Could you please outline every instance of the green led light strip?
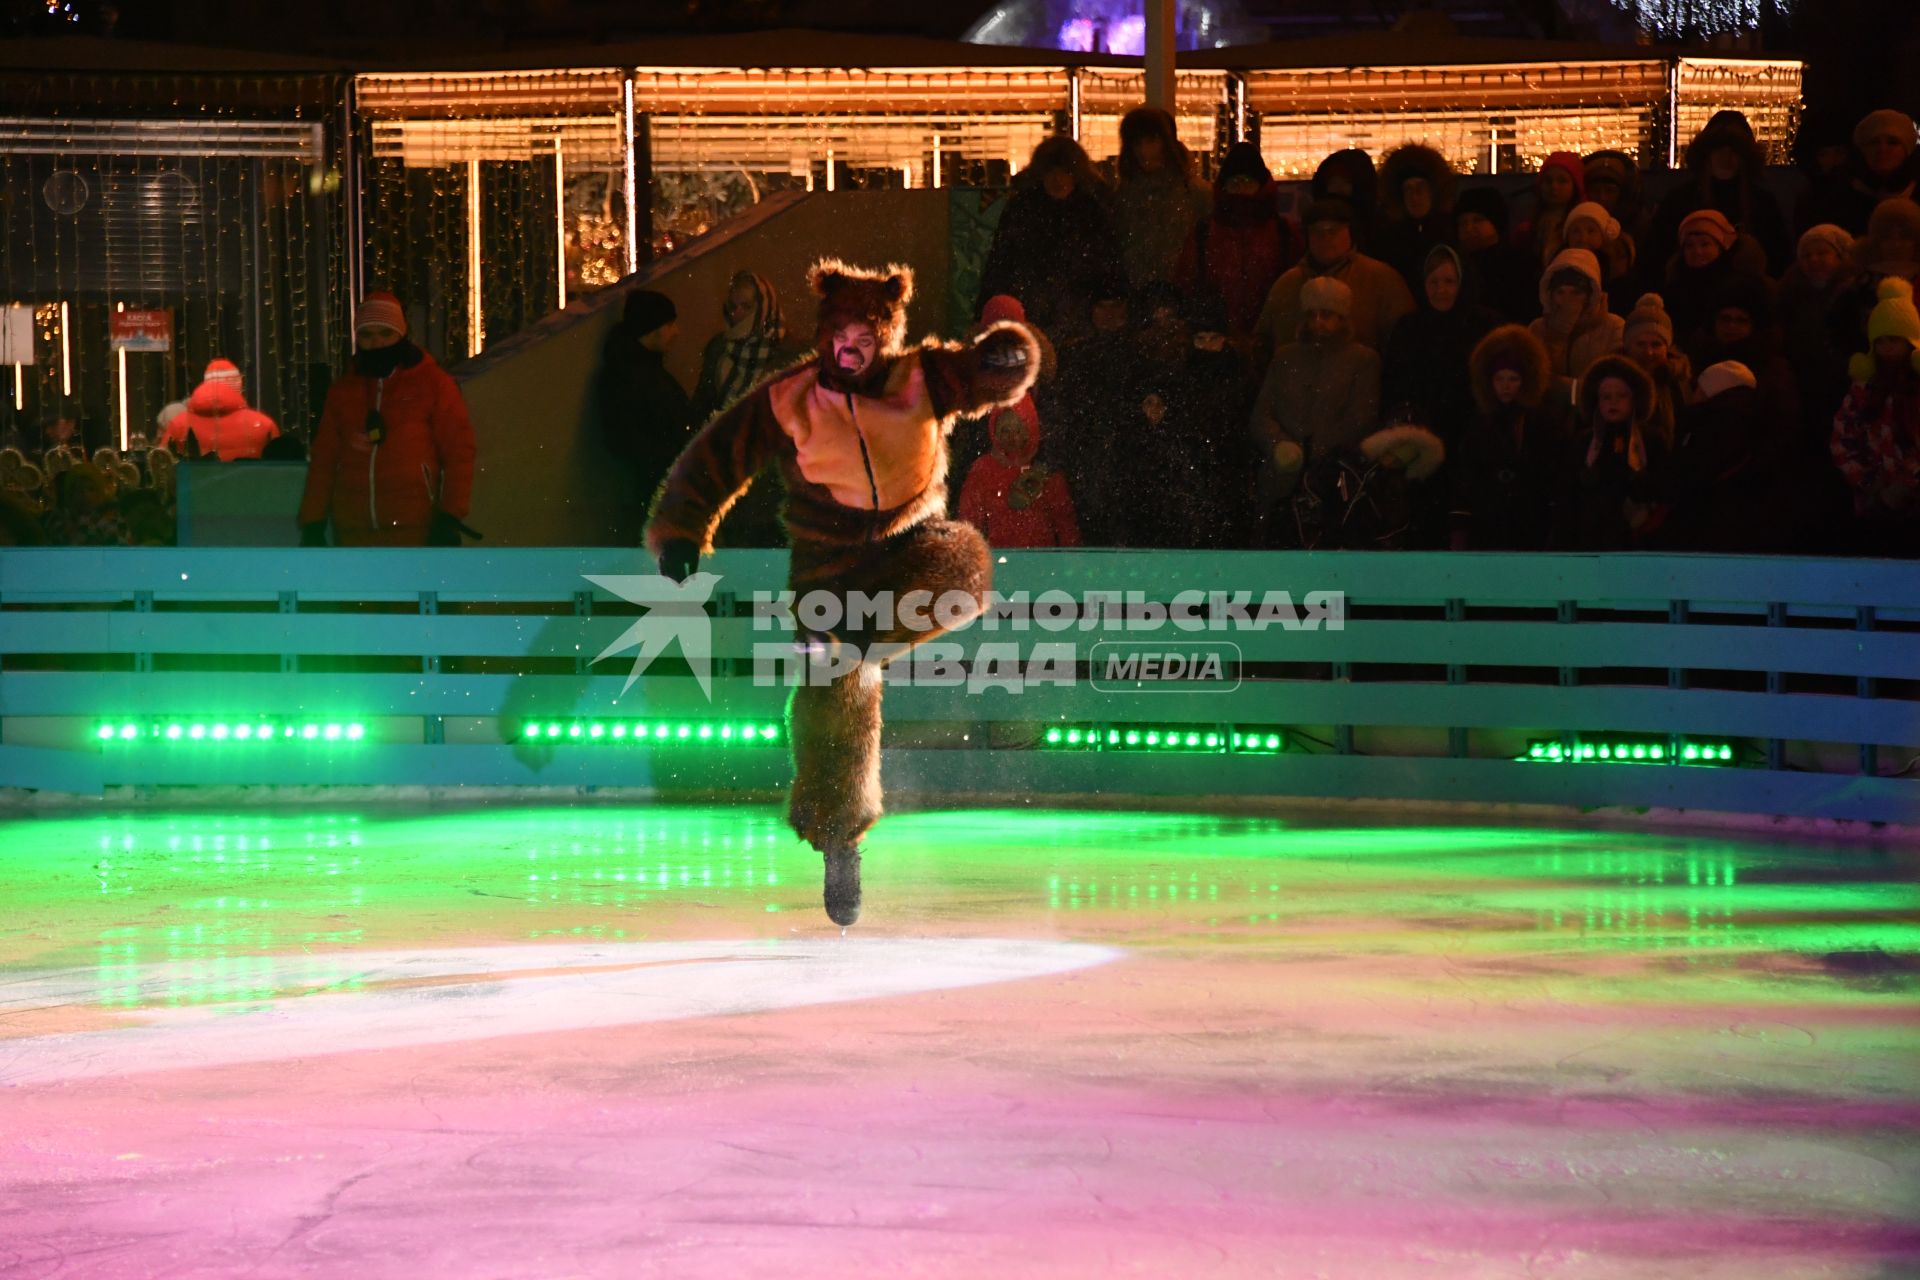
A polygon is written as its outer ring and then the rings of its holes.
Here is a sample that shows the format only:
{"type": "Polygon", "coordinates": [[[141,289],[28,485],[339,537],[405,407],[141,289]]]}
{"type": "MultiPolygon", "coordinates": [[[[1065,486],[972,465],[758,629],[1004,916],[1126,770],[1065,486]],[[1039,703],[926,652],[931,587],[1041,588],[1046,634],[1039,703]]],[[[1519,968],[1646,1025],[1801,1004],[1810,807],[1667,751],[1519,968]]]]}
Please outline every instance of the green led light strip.
{"type": "Polygon", "coordinates": [[[1735,761],[1734,744],[1721,740],[1656,740],[1645,738],[1573,738],[1563,740],[1538,740],[1530,742],[1526,754],[1516,758],[1528,762],[1564,764],[1639,764],[1730,765],[1735,761]]]}
{"type": "Polygon", "coordinates": [[[519,740],[552,743],[616,745],[769,745],[780,741],[781,734],[778,724],[741,722],[664,721],[529,721],[523,725],[519,740]]]}
{"type": "Polygon", "coordinates": [[[1224,728],[1130,724],[1050,726],[1043,735],[1043,744],[1047,749],[1070,750],[1190,752],[1208,753],[1275,754],[1285,749],[1285,735],[1276,729],[1224,728]]]}
{"type": "Polygon", "coordinates": [[[152,740],[193,745],[281,742],[292,741],[360,742],[367,736],[364,724],[350,721],[292,722],[252,719],[243,721],[203,720],[178,720],[139,722],[127,720],[104,722],[96,726],[95,737],[101,744],[152,740]]]}

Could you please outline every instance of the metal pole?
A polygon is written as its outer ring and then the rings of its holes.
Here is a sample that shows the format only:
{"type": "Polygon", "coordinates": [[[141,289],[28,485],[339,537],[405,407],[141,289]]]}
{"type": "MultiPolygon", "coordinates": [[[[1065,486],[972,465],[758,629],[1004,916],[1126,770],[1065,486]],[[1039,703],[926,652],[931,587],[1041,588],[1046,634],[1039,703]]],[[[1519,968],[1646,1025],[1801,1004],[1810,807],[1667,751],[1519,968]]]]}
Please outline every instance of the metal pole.
{"type": "Polygon", "coordinates": [[[1082,125],[1082,100],[1080,68],[1068,68],[1068,107],[1069,135],[1076,142],[1081,141],[1082,125]]]}
{"type": "Polygon", "coordinates": [[[1147,105],[1173,112],[1175,104],[1175,0],[1145,0],[1145,72],[1147,105]]]}
{"type": "Polygon", "coordinates": [[[346,257],[348,280],[347,318],[349,335],[357,332],[357,307],[366,290],[362,199],[363,189],[356,135],[357,95],[356,79],[348,77],[342,106],[340,154],[345,203],[346,257]]]}
{"type": "Polygon", "coordinates": [[[628,74],[624,81],[624,109],[622,119],[623,184],[626,229],[625,240],[625,272],[630,275],[637,272],[640,254],[639,237],[639,213],[636,202],[637,194],[635,147],[634,83],[632,74],[628,74]]]}

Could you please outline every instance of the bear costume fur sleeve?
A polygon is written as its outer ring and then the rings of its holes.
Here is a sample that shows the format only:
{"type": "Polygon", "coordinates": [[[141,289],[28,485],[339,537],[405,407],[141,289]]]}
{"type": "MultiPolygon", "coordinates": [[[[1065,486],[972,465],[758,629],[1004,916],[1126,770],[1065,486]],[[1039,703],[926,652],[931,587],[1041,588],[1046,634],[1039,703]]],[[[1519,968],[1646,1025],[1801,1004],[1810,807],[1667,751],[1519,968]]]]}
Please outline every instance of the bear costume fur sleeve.
{"type": "MultiPolygon", "coordinates": [[[[814,590],[846,594],[962,593],[975,603],[971,613],[943,617],[947,627],[962,625],[984,609],[992,575],[986,542],[972,525],[944,519],[948,501],[948,435],[957,419],[1021,401],[1038,374],[1040,350],[1033,331],[1015,320],[990,325],[970,344],[932,341],[906,347],[906,310],[913,288],[911,270],[898,264],[870,272],[829,258],[814,265],[808,280],[819,299],[813,358],[770,378],[700,431],[678,458],[653,501],[645,544],[657,556],[674,543],[709,552],[720,521],[765,465],[778,465],[788,493],[783,514],[791,546],[789,585],[798,596],[814,590]],[[848,374],[835,362],[834,334],[859,323],[873,327],[876,356],[859,374],[848,374]]],[[[805,680],[791,692],[787,721],[795,775],[787,813],[795,832],[825,855],[827,914],[843,926],[859,916],[859,842],[882,813],[879,765],[881,666],[911,647],[941,635],[939,628],[906,630],[898,622],[809,640],[888,653],[825,681],[805,680]]]]}

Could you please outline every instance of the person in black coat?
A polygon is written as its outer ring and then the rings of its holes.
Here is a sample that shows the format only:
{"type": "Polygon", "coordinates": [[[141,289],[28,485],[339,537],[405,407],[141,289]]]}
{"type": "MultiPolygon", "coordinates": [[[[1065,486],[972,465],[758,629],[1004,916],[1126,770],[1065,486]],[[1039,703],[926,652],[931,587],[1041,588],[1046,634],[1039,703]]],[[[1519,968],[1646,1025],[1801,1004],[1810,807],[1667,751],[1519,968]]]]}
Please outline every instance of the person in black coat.
{"type": "Polygon", "coordinates": [[[664,294],[642,289],[627,296],[622,318],[607,335],[597,376],[602,439],[608,451],[632,469],[638,500],[644,507],[693,433],[691,402],[686,390],[665,367],[665,353],[678,335],[677,308],[664,294]]]}
{"type": "Polygon", "coordinates": [[[1565,545],[1572,504],[1570,450],[1565,415],[1545,403],[1551,380],[1549,356],[1538,339],[1523,325],[1505,325],[1487,334],[1473,350],[1469,366],[1477,412],[1450,459],[1451,544],[1454,549],[1517,551],[1554,549],[1565,545]]]}
{"type": "Polygon", "coordinates": [[[1449,246],[1438,245],[1427,254],[1417,284],[1418,308],[1395,326],[1384,352],[1381,402],[1389,413],[1400,413],[1410,406],[1418,411],[1417,420],[1430,427],[1450,450],[1457,442],[1475,411],[1468,359],[1481,339],[1499,323],[1499,317],[1476,301],[1459,254],[1449,246]]]}
{"type": "Polygon", "coordinates": [[[1038,144],[1027,167],[1021,171],[1001,218],[980,279],[981,300],[1004,294],[1019,299],[1032,323],[1061,340],[1076,336],[1074,325],[1084,317],[1101,285],[1120,267],[1121,247],[1107,210],[1108,190],[1086,153],[1073,139],[1057,134],[1038,144]]]}
{"type": "Polygon", "coordinates": [[[1381,166],[1379,220],[1374,246],[1368,251],[1399,271],[1416,297],[1420,294],[1422,277],[1430,250],[1453,239],[1454,170],[1440,153],[1424,145],[1409,143],[1388,152],[1381,166]]]}
{"type": "Polygon", "coordinates": [[[1837,170],[1814,169],[1799,205],[1798,226],[1802,231],[1821,224],[1837,225],[1856,236],[1865,235],[1871,215],[1880,202],[1893,196],[1912,200],[1920,190],[1920,152],[1916,151],[1916,125],[1910,116],[1888,108],[1870,113],[1855,126],[1846,160],[1837,170]]]}
{"type": "Polygon", "coordinates": [[[1580,379],[1576,429],[1572,433],[1575,475],[1575,535],[1580,548],[1599,551],[1642,549],[1661,545],[1672,492],[1672,452],[1651,428],[1654,406],[1653,382],[1639,366],[1624,355],[1608,355],[1594,362],[1580,379]]]}
{"type": "Polygon", "coordinates": [[[1753,372],[1741,363],[1729,361],[1707,366],[1696,380],[1701,399],[1683,409],[1671,467],[1672,506],[1661,545],[1688,551],[1728,553],[1778,553],[1793,550],[1796,500],[1788,485],[1780,443],[1764,424],[1765,406],[1753,372]]]}
{"type": "Polygon", "coordinates": [[[1470,285],[1481,303],[1497,314],[1503,322],[1524,325],[1540,314],[1538,291],[1540,264],[1509,241],[1509,213],[1506,199],[1493,187],[1477,187],[1459,195],[1454,207],[1455,244],[1459,247],[1470,285]]]}
{"type": "Polygon", "coordinates": [[[1749,264],[1771,277],[1782,273],[1792,260],[1794,246],[1778,202],[1764,184],[1766,156],[1744,114],[1725,109],[1715,114],[1689,145],[1685,162],[1689,177],[1667,193],[1651,220],[1640,260],[1648,282],[1657,282],[1658,274],[1679,247],[1682,223],[1693,213],[1707,209],[1718,210],[1739,233],[1756,241],[1764,254],[1765,264],[1749,264]]]}

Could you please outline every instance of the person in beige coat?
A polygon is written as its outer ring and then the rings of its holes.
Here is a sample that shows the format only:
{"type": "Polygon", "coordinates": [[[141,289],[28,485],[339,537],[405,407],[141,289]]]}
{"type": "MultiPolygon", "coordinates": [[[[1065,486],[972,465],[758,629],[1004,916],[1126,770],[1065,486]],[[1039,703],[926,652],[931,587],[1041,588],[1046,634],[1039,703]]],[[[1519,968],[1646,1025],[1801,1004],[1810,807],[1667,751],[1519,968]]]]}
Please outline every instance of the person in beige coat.
{"type": "Polygon", "coordinates": [[[1290,494],[1305,466],[1322,456],[1358,446],[1373,431],[1378,416],[1381,361],[1374,350],[1354,340],[1351,329],[1352,291],[1339,279],[1321,276],[1305,283],[1300,298],[1303,314],[1296,340],[1281,348],[1268,370],[1257,397],[1249,426],[1264,462],[1255,485],[1257,539],[1268,546],[1269,519],[1275,507],[1290,494]]]}
{"type": "Polygon", "coordinates": [[[1602,357],[1623,350],[1625,319],[1610,313],[1598,258],[1587,249],[1564,249],[1554,257],[1542,276],[1539,294],[1544,313],[1528,327],[1547,350],[1554,383],[1549,397],[1571,405],[1577,382],[1589,366],[1602,357]]]}
{"type": "Polygon", "coordinates": [[[1350,327],[1353,341],[1376,352],[1382,349],[1395,323],[1415,309],[1414,299],[1398,271],[1384,262],[1359,252],[1354,246],[1352,227],[1355,215],[1352,204],[1338,199],[1321,199],[1308,206],[1304,220],[1308,235],[1307,257],[1279,277],[1269,294],[1255,327],[1256,365],[1270,358],[1281,345],[1295,341],[1305,312],[1301,292],[1310,281],[1325,278],[1340,281],[1351,291],[1350,327]]]}

